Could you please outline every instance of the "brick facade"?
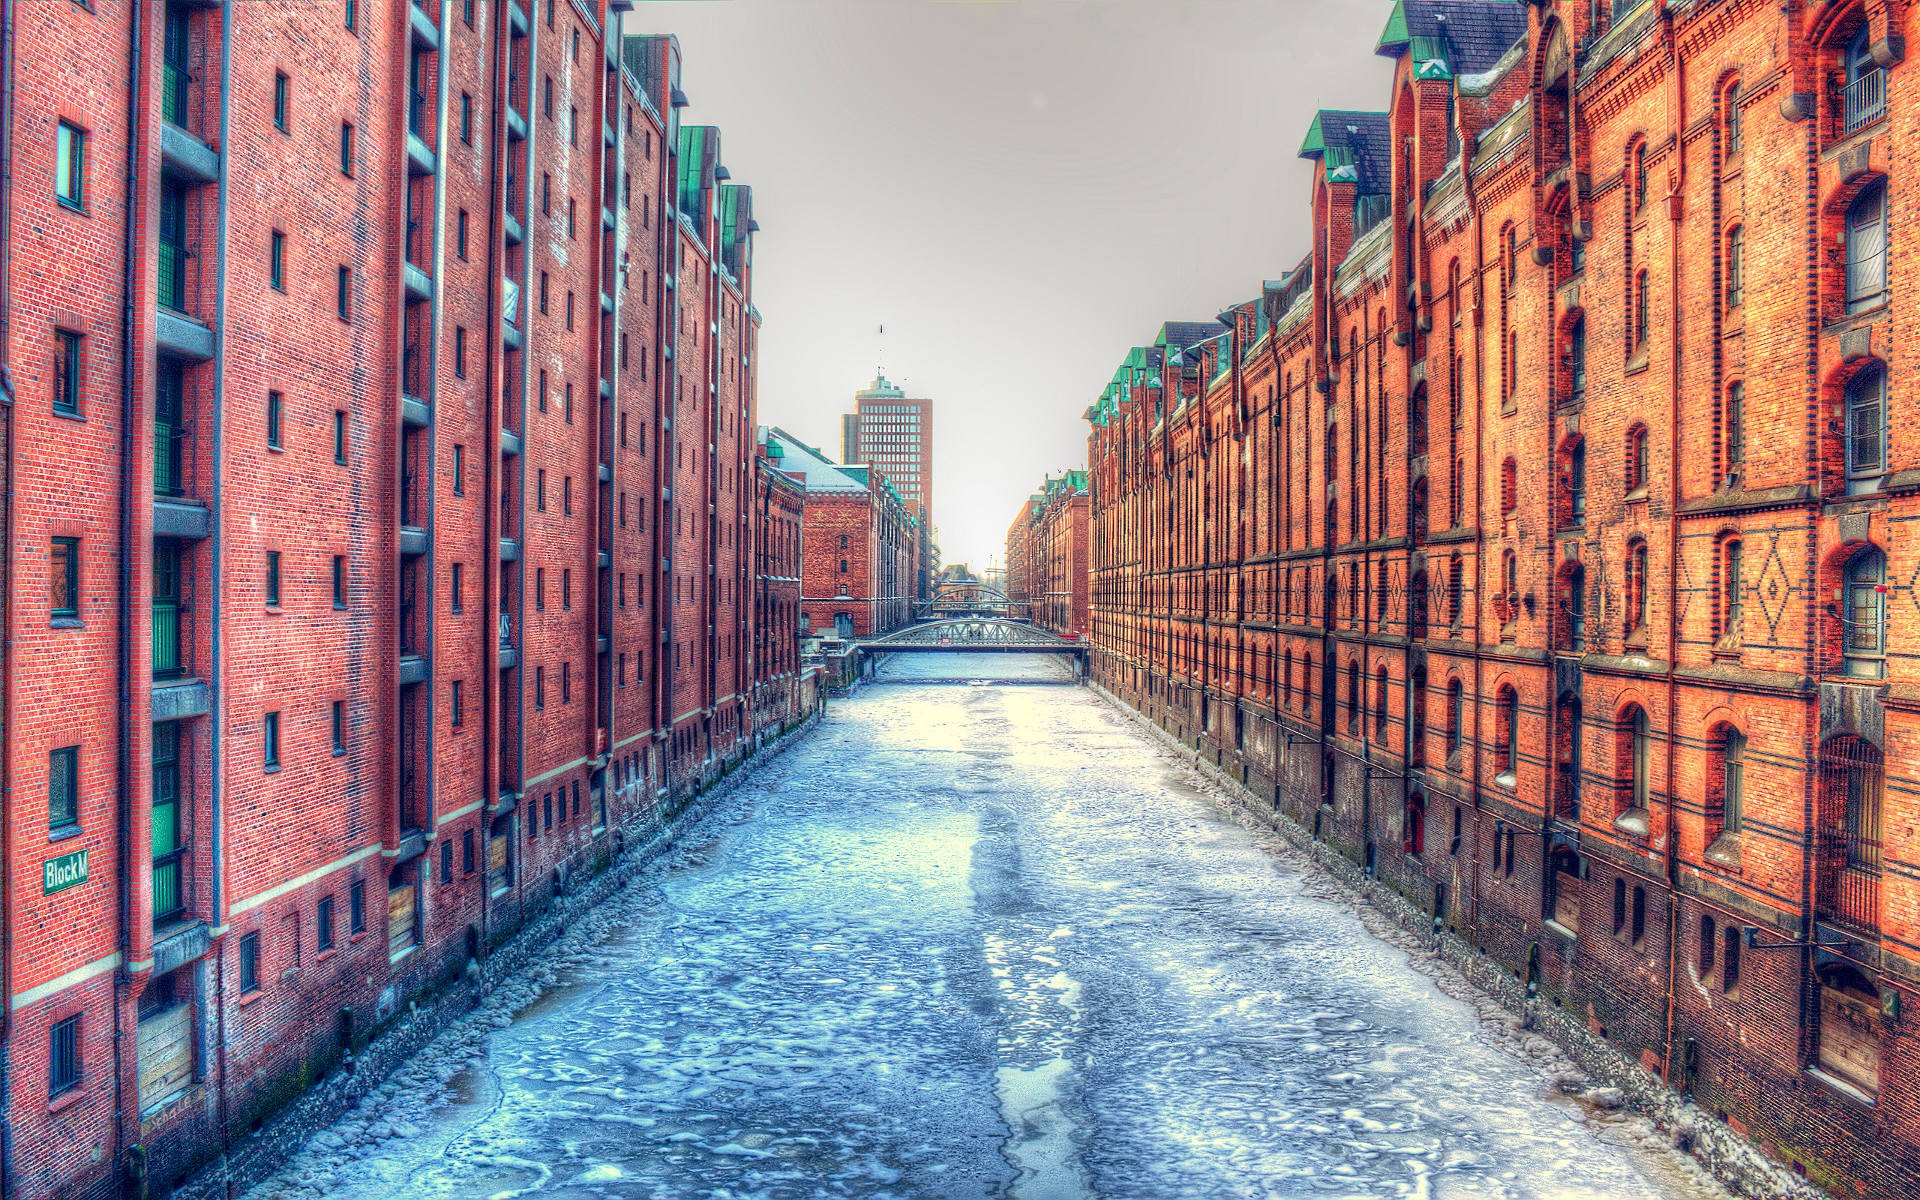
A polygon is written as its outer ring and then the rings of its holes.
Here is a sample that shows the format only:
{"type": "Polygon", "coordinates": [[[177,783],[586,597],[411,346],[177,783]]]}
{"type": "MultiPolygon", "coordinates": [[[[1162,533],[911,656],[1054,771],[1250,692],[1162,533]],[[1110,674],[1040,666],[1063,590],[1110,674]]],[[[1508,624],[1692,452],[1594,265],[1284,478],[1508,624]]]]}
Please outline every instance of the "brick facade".
{"type": "Polygon", "coordinates": [[[799,482],[804,492],[800,565],[801,631],[815,636],[866,637],[894,630],[912,620],[923,565],[923,525],[880,471],[864,465],[833,463],[817,449],[776,428],[768,432],[768,446],[780,468],[799,482]]]}
{"type": "Polygon", "coordinates": [[[1089,629],[1089,502],[1087,472],[1071,471],[1046,479],[1038,492],[1023,504],[1010,529],[1007,542],[1008,593],[1017,613],[1029,615],[1034,625],[1065,637],[1077,637],[1089,629]]]}
{"type": "Polygon", "coordinates": [[[1819,1184],[1852,1194],[1907,1195],[1920,1177],[1920,852],[1911,820],[1919,689],[1908,528],[1920,514],[1920,447],[1900,413],[1914,372],[1890,339],[1908,282],[1895,148],[1920,137],[1902,58],[1918,14],[1906,3],[1400,1],[1378,43],[1395,70],[1386,111],[1318,113],[1300,152],[1311,165],[1312,253],[1250,301],[1207,321],[1171,323],[1130,354],[1090,410],[1093,674],[1099,681],[1694,1099],[1819,1184]]]}
{"type": "Polygon", "coordinates": [[[635,33],[629,4],[604,0],[225,7],[104,0],[23,8],[12,34],[18,86],[9,131],[4,362],[14,393],[0,435],[32,450],[7,457],[5,777],[5,1194],[90,1197],[169,1188],[329,1069],[420,994],[505,938],[660,809],[711,780],[815,701],[797,662],[798,498],[758,458],[751,191],[724,181],[717,130],[682,124],[678,45],[635,33]]]}

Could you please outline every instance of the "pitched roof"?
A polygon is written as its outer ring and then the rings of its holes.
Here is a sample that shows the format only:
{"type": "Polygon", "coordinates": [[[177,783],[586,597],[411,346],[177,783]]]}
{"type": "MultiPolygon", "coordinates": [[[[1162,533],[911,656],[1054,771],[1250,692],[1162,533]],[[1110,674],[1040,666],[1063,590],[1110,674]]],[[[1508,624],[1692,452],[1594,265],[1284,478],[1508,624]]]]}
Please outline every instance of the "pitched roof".
{"type": "Polygon", "coordinates": [[[1389,58],[1412,53],[1416,78],[1448,79],[1460,74],[1478,74],[1490,70],[1528,32],[1527,6],[1515,0],[1397,0],[1375,52],[1389,58]]]}
{"type": "Polygon", "coordinates": [[[778,450],[782,469],[799,477],[810,490],[868,490],[865,479],[834,463],[821,452],[778,427],[772,427],[768,432],[769,451],[778,450]]]}
{"type": "Polygon", "coordinates": [[[1391,180],[1391,138],[1389,118],[1386,113],[1345,110],[1322,110],[1315,115],[1299,152],[1299,157],[1322,160],[1327,181],[1356,183],[1361,194],[1387,193],[1391,180]]]}

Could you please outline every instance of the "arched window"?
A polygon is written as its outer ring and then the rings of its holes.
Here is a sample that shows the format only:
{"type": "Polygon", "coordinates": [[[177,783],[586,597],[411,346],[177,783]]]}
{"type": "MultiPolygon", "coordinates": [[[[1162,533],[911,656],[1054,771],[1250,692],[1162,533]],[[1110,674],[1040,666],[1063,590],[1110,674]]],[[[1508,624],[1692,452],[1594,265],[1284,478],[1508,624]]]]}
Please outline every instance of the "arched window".
{"type": "Polygon", "coordinates": [[[1413,485],[1411,503],[1412,537],[1416,546],[1425,544],[1429,530],[1429,481],[1423,474],[1413,485]]]}
{"type": "Polygon", "coordinates": [[[1845,298],[1849,312],[1856,312],[1876,306],[1881,302],[1887,287],[1887,191],[1884,181],[1876,181],[1863,190],[1848,207],[1845,220],[1846,267],[1845,298]]]}
{"type": "Polygon", "coordinates": [[[1744,299],[1744,226],[1735,225],[1729,232],[1726,241],[1725,269],[1726,273],[1726,303],[1729,309],[1741,307],[1744,299]]]}
{"type": "Polygon", "coordinates": [[[1815,909],[1824,918],[1867,931],[1878,930],[1883,859],[1882,849],[1883,757],[1878,747],[1862,738],[1845,736],[1831,740],[1821,747],[1819,761],[1820,874],[1815,909]]]}
{"type": "Polygon", "coordinates": [[[1459,528],[1463,512],[1463,497],[1465,473],[1464,458],[1455,457],[1450,482],[1449,502],[1450,506],[1450,528],[1459,528]]]}
{"type": "Polygon", "coordinates": [[[1358,733],[1359,729],[1361,703],[1360,690],[1360,668],[1357,661],[1349,664],[1347,670],[1347,693],[1346,700],[1348,733],[1358,733]]]}
{"type": "Polygon", "coordinates": [[[1846,414],[1846,467],[1849,480],[1867,481],[1877,477],[1884,471],[1885,447],[1886,372],[1877,359],[1861,369],[1848,381],[1845,394],[1846,414]]]}
{"type": "Polygon", "coordinates": [[[1621,714],[1616,743],[1616,778],[1625,782],[1620,798],[1623,811],[1645,812],[1649,808],[1651,756],[1651,741],[1647,713],[1636,704],[1621,714]]]}
{"type": "Polygon", "coordinates": [[[1628,544],[1625,571],[1625,631],[1629,636],[1646,628],[1648,615],[1648,553],[1646,543],[1637,537],[1628,544]]]}
{"type": "Polygon", "coordinates": [[[1844,134],[1849,134],[1881,118],[1886,110],[1885,72],[1872,56],[1870,28],[1864,21],[1845,50],[1842,64],[1845,76],[1842,110],[1844,134]]]}
{"type": "Polygon", "coordinates": [[[1503,623],[1510,623],[1517,618],[1519,603],[1517,576],[1517,555],[1512,549],[1502,551],[1501,570],[1501,591],[1495,598],[1496,614],[1503,623]]]}
{"type": "Polygon", "coordinates": [[[1721,643],[1737,644],[1741,641],[1744,604],[1744,577],[1743,544],[1737,537],[1729,537],[1722,542],[1720,550],[1720,592],[1717,605],[1717,638],[1721,643]]]}
{"type": "Polygon", "coordinates": [[[1633,177],[1632,190],[1632,208],[1637,213],[1642,209],[1648,199],[1649,181],[1647,165],[1647,150],[1645,142],[1641,141],[1634,145],[1631,155],[1633,177]]]}
{"type": "Polygon", "coordinates": [[[1374,682],[1373,715],[1374,736],[1376,741],[1383,741],[1386,735],[1389,709],[1389,701],[1388,697],[1389,683],[1387,668],[1383,665],[1376,669],[1374,682]]]}
{"type": "Polygon", "coordinates": [[[1711,759],[1706,800],[1707,841],[1710,845],[1721,834],[1738,834],[1743,824],[1744,770],[1747,741],[1743,734],[1731,725],[1722,725],[1713,731],[1709,739],[1711,759]]]}
{"type": "Polygon", "coordinates": [[[1728,386],[1723,417],[1723,434],[1724,474],[1730,476],[1738,473],[1744,462],[1744,383],[1736,381],[1728,386]]]}
{"type": "Polygon", "coordinates": [[[1416,640],[1425,639],[1428,632],[1430,600],[1427,577],[1424,572],[1417,572],[1413,577],[1409,590],[1410,620],[1410,636],[1416,640]]]}
{"type": "Polygon", "coordinates": [[[1505,395],[1510,402],[1517,393],[1520,367],[1519,356],[1520,338],[1517,330],[1511,330],[1508,336],[1508,366],[1505,395]]]}
{"type": "Polygon", "coordinates": [[[1283,654],[1283,666],[1281,679],[1283,707],[1290,709],[1294,702],[1294,657],[1290,647],[1283,654]]]}
{"type": "Polygon", "coordinates": [[[1647,462],[1648,432],[1646,425],[1636,423],[1628,432],[1625,445],[1624,464],[1624,481],[1627,493],[1630,497],[1645,490],[1649,483],[1647,462]]]}
{"type": "Polygon", "coordinates": [[[1648,270],[1642,269],[1637,273],[1633,290],[1634,311],[1632,348],[1637,352],[1646,348],[1650,335],[1650,276],[1648,270]]]}
{"type": "Polygon", "coordinates": [[[1564,623],[1564,648],[1571,653],[1584,653],[1586,648],[1585,587],[1584,569],[1578,563],[1562,568],[1560,604],[1564,623]]]}
{"type": "Polygon", "coordinates": [[[1726,153],[1731,156],[1740,154],[1744,147],[1744,132],[1743,115],[1740,106],[1741,87],[1736,81],[1728,87],[1724,94],[1725,116],[1724,120],[1726,153]]]}
{"type": "Polygon", "coordinates": [[[1569,388],[1570,398],[1576,401],[1583,399],[1586,388],[1587,368],[1587,341],[1585,321],[1583,315],[1574,321],[1569,332],[1569,388]]]}
{"type": "Polygon", "coordinates": [[[1449,757],[1455,754],[1461,749],[1463,733],[1463,686],[1460,680],[1456,679],[1449,683],[1447,699],[1446,747],[1449,757]]]}
{"type": "Polygon", "coordinates": [[[1879,549],[1869,546],[1856,552],[1846,565],[1843,572],[1842,639],[1843,669],[1846,674],[1866,678],[1879,678],[1884,674],[1886,569],[1884,556],[1879,549]]]}
{"type": "Polygon", "coordinates": [[[1501,514],[1503,518],[1511,517],[1517,506],[1517,460],[1512,456],[1508,456],[1501,464],[1501,514]]]}
{"type": "Polygon", "coordinates": [[[1576,434],[1564,443],[1561,454],[1562,489],[1561,508],[1561,524],[1566,525],[1578,525],[1584,522],[1586,510],[1586,460],[1584,439],[1576,434]]]}
{"type": "Polygon", "coordinates": [[[1519,704],[1517,693],[1512,687],[1503,685],[1497,693],[1495,714],[1496,774],[1495,782],[1511,788],[1516,785],[1518,760],[1520,755],[1519,704]]]}
{"type": "Polygon", "coordinates": [[[1407,797],[1403,810],[1402,850],[1405,855],[1417,858],[1424,854],[1424,838],[1426,814],[1424,799],[1416,790],[1407,797]]]}

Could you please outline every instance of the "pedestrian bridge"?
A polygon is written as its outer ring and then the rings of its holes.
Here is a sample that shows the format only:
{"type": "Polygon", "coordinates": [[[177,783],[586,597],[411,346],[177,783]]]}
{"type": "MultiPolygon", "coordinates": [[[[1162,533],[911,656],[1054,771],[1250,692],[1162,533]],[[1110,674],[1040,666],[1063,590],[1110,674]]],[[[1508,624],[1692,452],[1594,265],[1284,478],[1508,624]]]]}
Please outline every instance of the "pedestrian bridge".
{"type": "Polygon", "coordinates": [[[871,656],[895,652],[1008,652],[1068,654],[1084,660],[1088,652],[1088,645],[1080,640],[1063,638],[1020,621],[1001,618],[976,617],[932,621],[904,628],[882,636],[856,641],[854,645],[871,656]]]}

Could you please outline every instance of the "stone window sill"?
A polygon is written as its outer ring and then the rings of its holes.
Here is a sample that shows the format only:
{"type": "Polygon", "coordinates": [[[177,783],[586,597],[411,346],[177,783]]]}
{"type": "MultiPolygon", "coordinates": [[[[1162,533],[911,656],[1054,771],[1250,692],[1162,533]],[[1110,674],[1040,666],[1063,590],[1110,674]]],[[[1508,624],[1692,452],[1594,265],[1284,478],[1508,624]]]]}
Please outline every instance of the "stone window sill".
{"type": "Polygon", "coordinates": [[[1642,347],[1629,358],[1624,369],[1624,374],[1631,375],[1641,373],[1647,370],[1650,364],[1650,348],[1642,347]]]}
{"type": "Polygon", "coordinates": [[[1819,1082],[1848,1099],[1869,1109],[1877,1109],[1877,1099],[1854,1085],[1817,1067],[1809,1066],[1804,1072],[1811,1078],[1819,1082]]]}
{"type": "Polygon", "coordinates": [[[47,1113],[51,1115],[60,1113],[79,1104],[87,1098],[90,1093],[86,1087],[77,1085],[48,1100],[47,1113]]]}
{"type": "Polygon", "coordinates": [[[1650,811],[1644,808],[1629,808],[1618,815],[1613,822],[1615,828],[1641,839],[1647,838],[1650,828],[1650,811]]]}
{"type": "Polygon", "coordinates": [[[1742,870],[1742,842],[1739,834],[1723,832],[1710,843],[1703,856],[1707,862],[1729,873],[1740,874],[1742,870]]]}

